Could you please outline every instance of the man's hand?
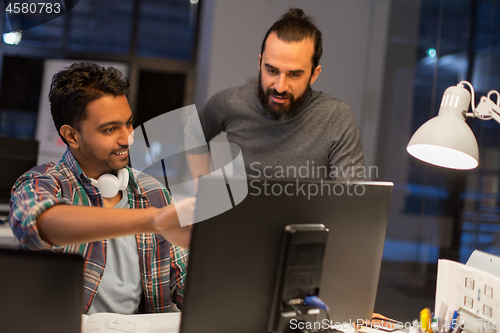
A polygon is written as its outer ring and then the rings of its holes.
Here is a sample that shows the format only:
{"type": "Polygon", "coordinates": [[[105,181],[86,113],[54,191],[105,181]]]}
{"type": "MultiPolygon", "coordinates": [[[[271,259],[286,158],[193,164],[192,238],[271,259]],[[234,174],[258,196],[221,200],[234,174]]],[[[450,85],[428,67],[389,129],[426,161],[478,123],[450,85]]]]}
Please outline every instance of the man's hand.
{"type": "Polygon", "coordinates": [[[155,217],[153,223],[157,233],[159,233],[171,243],[186,249],[189,248],[192,226],[194,218],[194,213],[196,198],[193,197],[184,199],[171,205],[158,210],[158,213],[155,217]],[[180,220],[184,226],[181,227],[180,220]]]}

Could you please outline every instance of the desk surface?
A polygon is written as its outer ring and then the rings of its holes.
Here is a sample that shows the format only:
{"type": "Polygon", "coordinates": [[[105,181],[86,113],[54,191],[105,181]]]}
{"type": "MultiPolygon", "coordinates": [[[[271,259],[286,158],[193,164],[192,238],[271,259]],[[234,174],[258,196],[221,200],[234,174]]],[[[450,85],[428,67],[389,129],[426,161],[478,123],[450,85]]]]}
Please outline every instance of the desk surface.
{"type": "MultiPolygon", "coordinates": [[[[180,328],[181,314],[179,311],[174,313],[154,314],[129,315],[125,317],[132,317],[141,319],[149,321],[151,326],[148,333],[178,333],[180,328]]],[[[356,331],[354,328],[347,324],[341,328],[344,333],[355,333],[356,331]]],[[[382,331],[372,330],[363,333],[379,333],[382,331]]],[[[409,333],[419,333],[414,331],[409,333]]]]}
{"type": "MultiPolygon", "coordinates": [[[[178,333],[180,328],[181,314],[179,311],[174,313],[154,314],[128,315],[129,316],[146,320],[150,322],[150,328],[148,333],[178,333]]],[[[377,330],[373,328],[367,328],[365,327],[359,330],[357,330],[351,326],[347,323],[344,325],[336,323],[337,327],[334,327],[338,330],[345,333],[381,333],[386,331],[377,330]]],[[[414,327],[410,327],[410,329],[401,331],[400,332],[404,331],[408,333],[419,333],[418,329],[414,327]]]]}

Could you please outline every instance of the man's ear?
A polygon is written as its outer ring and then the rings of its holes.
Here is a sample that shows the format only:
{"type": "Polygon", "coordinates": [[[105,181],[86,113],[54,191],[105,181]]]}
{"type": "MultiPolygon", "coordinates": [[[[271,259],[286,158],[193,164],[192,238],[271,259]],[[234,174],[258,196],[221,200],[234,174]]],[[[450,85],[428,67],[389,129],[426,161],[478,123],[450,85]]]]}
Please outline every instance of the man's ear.
{"type": "Polygon", "coordinates": [[[68,144],[70,148],[77,149],[79,148],[79,131],[69,125],[66,124],[60,127],[59,131],[60,135],[65,139],[68,144]]]}
{"type": "Polygon", "coordinates": [[[312,85],[316,80],[320,74],[321,72],[321,65],[318,65],[315,69],[312,75],[311,76],[310,81],[310,85],[312,85]]]}
{"type": "Polygon", "coordinates": [[[258,68],[260,72],[261,67],[261,63],[262,59],[261,54],[259,54],[259,59],[258,68]]]}

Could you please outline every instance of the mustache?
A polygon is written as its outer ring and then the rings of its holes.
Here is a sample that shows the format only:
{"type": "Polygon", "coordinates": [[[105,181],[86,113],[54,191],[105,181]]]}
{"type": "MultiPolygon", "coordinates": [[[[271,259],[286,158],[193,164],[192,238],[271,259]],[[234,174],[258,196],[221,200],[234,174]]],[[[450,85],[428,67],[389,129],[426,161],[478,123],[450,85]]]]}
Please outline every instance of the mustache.
{"type": "Polygon", "coordinates": [[[279,93],[273,88],[268,88],[266,92],[269,95],[273,95],[274,97],[283,98],[289,98],[293,96],[290,93],[286,92],[279,93]]]}
{"type": "Polygon", "coordinates": [[[126,149],[129,149],[130,146],[128,145],[120,145],[120,148],[119,149],[112,152],[113,153],[117,153],[121,152],[126,149]]]}

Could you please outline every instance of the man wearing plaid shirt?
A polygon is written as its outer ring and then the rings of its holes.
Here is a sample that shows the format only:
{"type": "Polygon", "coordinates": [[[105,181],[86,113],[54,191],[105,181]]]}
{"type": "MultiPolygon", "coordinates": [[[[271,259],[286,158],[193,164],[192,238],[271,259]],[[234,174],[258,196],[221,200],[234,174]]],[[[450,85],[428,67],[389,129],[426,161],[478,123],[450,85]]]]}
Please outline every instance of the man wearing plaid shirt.
{"type": "Polygon", "coordinates": [[[90,63],[78,63],[56,74],[53,78],[49,96],[53,119],[60,136],[67,145],[67,150],[59,164],[48,163],[35,167],[20,177],[12,189],[9,220],[12,229],[22,248],[36,250],[43,249],[81,254],[85,258],[84,279],[84,298],[83,313],[110,312],[129,314],[142,311],[150,313],[167,312],[171,310],[171,299],[181,308],[187,261],[187,249],[190,238],[190,227],[181,227],[178,220],[191,221],[193,215],[195,200],[191,198],[177,202],[174,207],[170,193],[153,178],[127,166],[129,159],[128,151],[132,129],[132,113],[125,95],[129,88],[129,81],[115,68],[106,68],[90,63]],[[99,185],[100,177],[107,174],[118,175],[124,186],[110,194],[105,194],[99,185]]]}

